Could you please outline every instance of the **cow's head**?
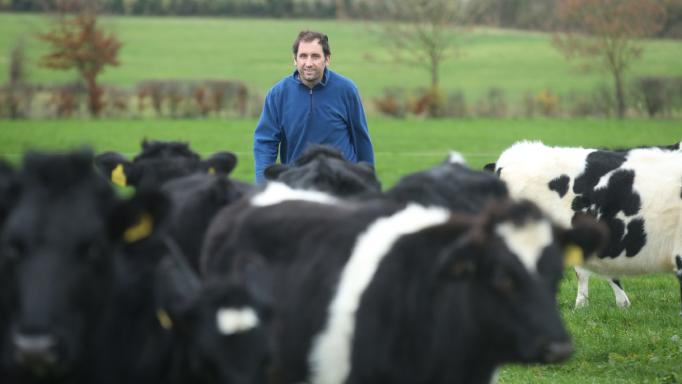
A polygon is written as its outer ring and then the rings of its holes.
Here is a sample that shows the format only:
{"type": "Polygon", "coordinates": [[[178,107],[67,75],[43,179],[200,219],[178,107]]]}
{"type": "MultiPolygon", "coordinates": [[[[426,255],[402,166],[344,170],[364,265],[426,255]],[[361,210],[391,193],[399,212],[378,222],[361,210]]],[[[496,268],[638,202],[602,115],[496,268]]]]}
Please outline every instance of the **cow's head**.
{"type": "Polygon", "coordinates": [[[469,231],[443,252],[439,271],[447,281],[467,283],[471,313],[467,314],[481,342],[476,343],[496,357],[496,364],[504,362],[532,362],[549,363],[563,361],[573,353],[570,339],[563,325],[557,308],[556,297],[558,287],[564,268],[564,254],[574,255],[577,248],[585,254],[592,254],[605,244],[607,237],[605,228],[592,219],[577,220],[572,229],[557,228],[534,204],[528,202],[498,204],[489,209],[473,226],[469,231]]]}
{"type": "Polygon", "coordinates": [[[190,149],[188,143],[179,142],[151,141],[143,140],[142,145],[142,151],[130,161],[121,154],[116,152],[105,152],[96,156],[95,163],[100,170],[115,183],[123,186],[144,187],[158,187],[165,182],[174,178],[191,174],[196,172],[213,173],[227,175],[233,170],[237,163],[237,156],[230,152],[218,152],[203,161],[197,153],[190,149]]]}
{"type": "Polygon", "coordinates": [[[170,255],[160,264],[156,279],[157,283],[156,292],[161,325],[176,333],[188,368],[187,376],[192,382],[213,383],[249,383],[262,382],[268,357],[268,346],[263,322],[267,312],[264,305],[253,298],[246,284],[235,281],[228,281],[226,277],[202,283],[184,260],[174,255],[170,255]]]}
{"type": "Polygon", "coordinates": [[[154,218],[141,211],[142,204],[134,198],[128,201],[119,199],[109,184],[94,172],[92,152],[83,151],[64,154],[27,154],[18,177],[20,195],[8,218],[1,240],[2,262],[5,265],[11,318],[7,343],[4,347],[8,359],[16,366],[35,375],[62,375],[74,372],[86,357],[94,327],[108,299],[113,278],[112,255],[117,244],[123,241],[134,242],[148,235],[154,218]]]}
{"type": "Polygon", "coordinates": [[[339,151],[328,146],[312,145],[306,151],[296,162],[293,166],[277,164],[266,168],[264,174],[267,180],[276,180],[296,189],[318,190],[342,197],[375,195],[381,192],[381,186],[371,165],[363,162],[355,163],[345,160],[339,151]]]}

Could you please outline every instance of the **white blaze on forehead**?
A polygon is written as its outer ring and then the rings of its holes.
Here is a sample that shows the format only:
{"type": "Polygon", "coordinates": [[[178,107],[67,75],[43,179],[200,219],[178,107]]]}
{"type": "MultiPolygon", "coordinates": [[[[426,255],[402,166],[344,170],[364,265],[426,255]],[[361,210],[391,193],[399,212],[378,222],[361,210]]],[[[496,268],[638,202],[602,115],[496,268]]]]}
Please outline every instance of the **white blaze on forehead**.
{"type": "Polygon", "coordinates": [[[551,244],[552,240],[552,228],[550,223],[546,220],[540,220],[525,223],[521,226],[517,226],[512,223],[505,223],[501,224],[496,227],[496,232],[505,242],[507,246],[520,260],[525,267],[531,272],[537,271],[537,263],[545,247],[551,244]]]}
{"type": "Polygon", "coordinates": [[[381,261],[400,237],[447,221],[449,214],[446,210],[439,208],[427,208],[412,204],[392,216],[378,219],[363,233],[358,237],[350,257],[341,274],[337,289],[329,308],[326,326],[315,338],[309,357],[311,372],[310,383],[321,384],[341,384],[345,382],[350,369],[351,347],[355,325],[355,316],[362,295],[372,279],[381,261]]]}
{"type": "Polygon", "coordinates": [[[450,151],[449,156],[449,160],[448,158],[449,163],[458,164],[466,164],[466,160],[464,158],[462,154],[456,151],[450,151]]]}
{"type": "Polygon", "coordinates": [[[245,307],[243,308],[221,308],[216,313],[216,319],[217,327],[221,334],[226,335],[230,335],[248,331],[258,326],[259,320],[257,315],[253,308],[245,307]]]}
{"type": "Polygon", "coordinates": [[[328,194],[319,191],[301,190],[293,189],[282,183],[276,182],[270,182],[263,191],[255,196],[251,200],[251,204],[255,206],[265,206],[274,205],[286,201],[295,200],[299,200],[315,202],[327,204],[334,204],[339,200],[328,194]]]}

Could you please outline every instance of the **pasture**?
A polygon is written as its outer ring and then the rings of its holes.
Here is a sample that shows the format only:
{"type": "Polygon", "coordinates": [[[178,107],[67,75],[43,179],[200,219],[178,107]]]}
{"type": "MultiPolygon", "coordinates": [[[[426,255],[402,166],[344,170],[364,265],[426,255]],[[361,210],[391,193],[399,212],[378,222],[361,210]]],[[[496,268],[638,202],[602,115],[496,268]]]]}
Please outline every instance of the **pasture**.
{"type": "MultiPolygon", "coordinates": [[[[567,271],[560,291],[559,304],[565,320],[574,338],[576,352],[569,362],[558,366],[508,367],[501,371],[499,383],[682,383],[682,321],[679,317],[679,297],[678,286],[673,275],[623,278],[623,284],[632,301],[632,307],[625,311],[617,309],[610,289],[605,282],[593,279],[590,307],[577,311],[573,309],[577,282],[572,271],[567,271]]],[[[462,152],[474,169],[494,160],[499,153],[513,142],[520,139],[541,140],[549,144],[618,147],[648,144],[669,144],[682,140],[682,126],[675,120],[642,121],[638,120],[405,120],[370,118],[369,123],[376,151],[377,170],[384,187],[392,185],[401,175],[426,168],[441,161],[451,148],[462,152]]],[[[0,155],[13,161],[19,161],[22,153],[29,149],[65,149],[87,144],[97,151],[117,150],[130,156],[138,152],[141,138],[190,141],[193,148],[205,156],[217,150],[232,150],[238,155],[240,161],[232,176],[238,179],[251,181],[253,177],[251,143],[254,120],[217,121],[213,120],[165,120],[73,121],[3,121],[0,128],[0,155]]]]}
{"type": "MultiPolygon", "coordinates": [[[[101,78],[104,83],[128,86],[145,79],[202,79],[215,78],[238,79],[263,92],[292,68],[290,46],[296,31],[305,28],[320,29],[329,34],[333,53],[332,67],[353,79],[366,99],[378,96],[384,88],[398,85],[411,88],[428,84],[427,72],[391,63],[377,40],[367,35],[370,26],[360,22],[260,20],[241,19],[105,17],[104,23],[118,34],[123,43],[119,67],[107,69],[101,78]]],[[[633,304],[629,310],[618,310],[607,283],[593,279],[590,307],[574,311],[576,276],[568,270],[559,297],[560,308],[574,339],[576,352],[570,361],[559,366],[506,367],[500,372],[499,383],[682,383],[682,322],[679,313],[679,288],[672,275],[624,278],[622,282],[633,304]]],[[[541,140],[548,144],[599,147],[623,147],[637,145],[671,144],[682,140],[682,123],[678,120],[606,120],[548,119],[488,120],[482,119],[444,120],[394,119],[370,117],[369,125],[376,152],[377,171],[385,189],[406,173],[427,168],[443,160],[450,149],[461,151],[474,169],[494,160],[502,150],[517,140],[541,140]]],[[[26,149],[58,150],[88,145],[97,151],[116,150],[130,156],[138,152],[142,138],[187,141],[203,156],[222,149],[236,152],[240,160],[232,177],[250,182],[253,178],[252,134],[256,123],[254,119],[234,120],[78,120],[0,121],[0,156],[18,163],[26,149]]],[[[462,56],[443,65],[443,89],[464,91],[468,98],[479,97],[491,87],[503,88],[509,97],[520,98],[524,92],[548,88],[560,93],[572,90],[589,90],[599,84],[607,84],[608,78],[598,73],[584,74],[575,72],[549,44],[549,36],[538,33],[476,29],[461,38],[462,56]]],[[[27,81],[41,83],[73,81],[73,73],[50,71],[35,65],[46,48],[31,37],[33,33],[46,29],[46,19],[35,15],[0,14],[0,83],[7,81],[8,53],[17,37],[26,36],[29,69],[27,81]]],[[[633,75],[682,76],[682,41],[651,41],[646,43],[644,57],[633,67],[633,75]]]]}
{"type": "MultiPolygon", "coordinates": [[[[237,79],[263,94],[275,82],[292,71],[291,44],[299,30],[308,28],[321,30],[329,35],[332,52],[331,67],[354,80],[365,99],[377,97],[385,88],[400,87],[411,89],[429,86],[428,72],[415,65],[400,65],[390,58],[372,30],[377,25],[351,21],[191,18],[153,17],[102,17],[103,25],[117,34],[123,45],[120,52],[120,66],[107,68],[101,77],[101,82],[123,86],[134,86],[138,81],[154,79],[237,79]]],[[[599,85],[611,87],[611,78],[601,72],[581,73],[569,64],[551,45],[549,35],[535,32],[495,30],[476,28],[465,32],[452,30],[459,48],[459,54],[444,61],[441,73],[442,88],[445,92],[462,91],[470,104],[494,87],[502,89],[510,100],[520,99],[527,91],[536,94],[546,88],[559,95],[572,91],[589,91],[599,85]]],[[[37,66],[39,58],[48,48],[34,37],[37,32],[46,31],[50,20],[40,15],[0,13],[0,83],[5,83],[8,75],[8,55],[16,40],[21,37],[25,38],[28,63],[28,81],[40,83],[65,82],[75,79],[74,73],[50,70],[37,66]]],[[[633,65],[631,76],[682,76],[682,42],[673,40],[645,41],[643,57],[633,65]]]]}

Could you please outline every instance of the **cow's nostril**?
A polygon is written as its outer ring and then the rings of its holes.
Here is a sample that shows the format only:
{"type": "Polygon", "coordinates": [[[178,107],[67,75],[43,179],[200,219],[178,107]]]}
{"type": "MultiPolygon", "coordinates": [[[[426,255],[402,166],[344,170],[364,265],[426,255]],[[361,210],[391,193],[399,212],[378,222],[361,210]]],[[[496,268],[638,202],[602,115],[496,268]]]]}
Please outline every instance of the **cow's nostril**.
{"type": "Polygon", "coordinates": [[[54,365],[57,361],[57,352],[56,354],[57,341],[55,337],[51,335],[34,335],[14,334],[12,339],[15,349],[15,357],[18,364],[32,366],[47,366],[54,365]]]}

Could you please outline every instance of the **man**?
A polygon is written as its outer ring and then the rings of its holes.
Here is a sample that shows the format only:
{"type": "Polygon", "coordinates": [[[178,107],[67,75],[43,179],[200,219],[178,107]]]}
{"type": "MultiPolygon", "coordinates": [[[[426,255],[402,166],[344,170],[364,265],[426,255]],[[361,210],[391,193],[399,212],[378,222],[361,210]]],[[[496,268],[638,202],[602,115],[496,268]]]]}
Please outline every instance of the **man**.
{"type": "Polygon", "coordinates": [[[374,156],[363,107],[357,88],[351,80],[328,69],[331,55],[327,35],[318,32],[301,31],[293,44],[294,63],[296,67],[293,75],[285,77],[271,88],[265,99],[262,113],[254,134],[254,149],[256,182],[261,184],[264,180],[263,170],[276,161],[278,154],[282,164],[289,164],[295,161],[311,143],[326,144],[338,149],[347,160],[355,162],[363,161],[374,165],[374,156]]]}

